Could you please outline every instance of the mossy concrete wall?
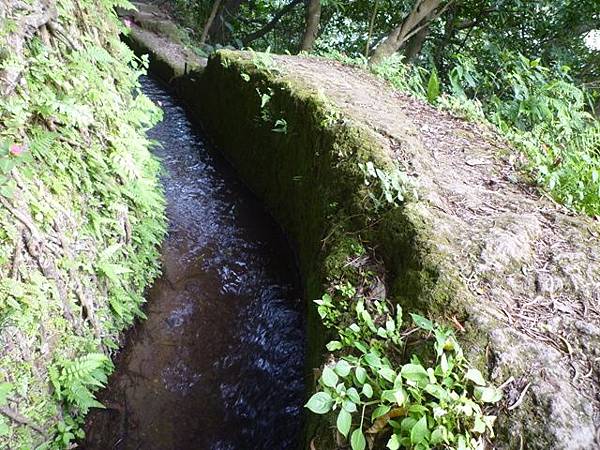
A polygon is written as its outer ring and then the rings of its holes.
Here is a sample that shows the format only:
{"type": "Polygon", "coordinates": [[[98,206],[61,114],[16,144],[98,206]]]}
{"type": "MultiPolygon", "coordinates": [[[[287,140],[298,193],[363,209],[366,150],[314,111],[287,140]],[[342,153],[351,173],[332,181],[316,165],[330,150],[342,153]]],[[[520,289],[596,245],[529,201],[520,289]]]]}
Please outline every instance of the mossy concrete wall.
{"type": "MultiPolygon", "coordinates": [[[[358,165],[370,162],[384,170],[393,170],[394,164],[368,128],[344,115],[321,94],[309,88],[300,81],[280,75],[275,67],[262,66],[248,53],[221,51],[214,55],[203,72],[176,79],[173,85],[201,121],[216,144],[259,198],[263,199],[272,213],[289,235],[298,253],[308,311],[307,387],[311,390],[314,383],[312,369],[321,366],[327,337],[312,301],[318,298],[334,283],[348,281],[356,285],[361,284],[360,276],[350,262],[357,257],[355,253],[358,246],[366,250],[368,263],[382,285],[366,287],[415,310],[431,313],[437,309],[449,310],[448,298],[453,297],[454,314],[461,314],[460,298],[467,299],[458,281],[440,276],[442,260],[434,252],[432,230],[417,203],[407,202],[401,206],[389,204],[376,211],[368,198],[374,187],[366,185],[365,173],[358,165]],[[285,132],[278,123],[285,123],[285,132]]],[[[316,433],[322,438],[332,433],[317,433],[314,427],[325,426],[313,416],[308,424],[306,447],[316,433]]]]}

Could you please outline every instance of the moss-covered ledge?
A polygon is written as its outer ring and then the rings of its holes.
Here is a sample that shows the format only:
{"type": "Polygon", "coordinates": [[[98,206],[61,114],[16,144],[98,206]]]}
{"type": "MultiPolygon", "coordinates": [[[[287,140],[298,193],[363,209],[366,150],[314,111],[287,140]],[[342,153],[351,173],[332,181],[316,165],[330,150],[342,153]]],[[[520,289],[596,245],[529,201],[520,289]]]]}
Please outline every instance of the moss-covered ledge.
{"type": "MultiPolygon", "coordinates": [[[[530,320],[543,320],[534,331],[518,312],[519,307],[558,298],[567,303],[578,297],[591,306],[600,277],[594,247],[581,245],[591,239],[598,245],[598,225],[583,217],[570,217],[506,175],[513,169],[494,155],[491,137],[481,129],[459,124],[452,118],[408,99],[395,97],[387,87],[362,72],[314,58],[273,57],[250,53],[222,51],[213,56],[202,75],[184,77],[175,83],[219,146],[251,188],[265,201],[297,247],[308,303],[344,280],[363,286],[363,296],[384,297],[454,327],[472,362],[505,388],[505,404],[499,411],[498,448],[518,448],[523,441],[531,448],[588,448],[594,441],[593,406],[582,397],[586,386],[574,387],[562,351],[551,344],[554,336],[568,333],[584,354],[587,340],[578,330],[584,323],[559,313],[543,319],[541,309],[530,320]],[[399,169],[406,173],[404,200],[395,204],[374,202],[372,196],[380,197],[381,188],[365,169],[367,162],[389,174],[399,169]],[[364,276],[366,272],[375,273],[366,286],[364,276]],[[462,143],[462,155],[456,156],[454,148],[462,143]],[[584,230],[595,229],[590,239],[584,230]],[[554,288],[543,287],[549,278],[554,288]],[[426,131],[437,126],[437,134],[426,131]]],[[[309,314],[309,367],[318,367],[325,338],[318,316],[312,308],[309,314]]],[[[597,342],[598,333],[588,328],[592,341],[597,342]]],[[[584,356],[579,370],[590,367],[584,356]]]]}
{"type": "MultiPolygon", "coordinates": [[[[465,305],[474,300],[448,265],[424,208],[413,194],[402,204],[387,203],[376,208],[370,196],[379,187],[366,185],[367,175],[361,166],[370,163],[384,172],[396,170],[396,164],[373,131],[359,121],[343,114],[326,96],[298,80],[281,74],[273,63],[261,61],[258,56],[248,53],[221,51],[214,55],[202,75],[196,78],[182,78],[176,82],[177,89],[199,117],[211,136],[245,181],[267,205],[291,238],[297,250],[305,287],[305,297],[310,305],[308,317],[308,368],[320,367],[323,360],[324,345],[329,336],[323,332],[321,321],[311,300],[319,298],[335,284],[345,280],[356,285],[364,283],[362,267],[368,267],[378,281],[363,288],[374,296],[387,297],[410,310],[441,318],[451,315],[463,319],[467,313],[465,305]],[[362,268],[351,263],[359,258],[362,268]]],[[[469,339],[483,346],[477,335],[471,332],[469,339]]],[[[311,428],[307,434],[307,445],[314,432],[311,428]]],[[[309,429],[317,424],[309,420],[309,429]]]]}
{"type": "MultiPolygon", "coordinates": [[[[523,182],[511,162],[501,158],[503,145],[488,131],[398,93],[364,71],[320,59],[222,51],[212,57],[204,74],[200,70],[178,76],[171,67],[169,76],[150,68],[179,92],[250,187],[264,200],[297,246],[307,302],[350,282],[363,298],[387,298],[411,312],[417,311],[454,328],[471,361],[497,384],[503,384],[504,399],[499,409],[497,448],[592,449],[600,411],[600,401],[590,396],[599,385],[590,375],[600,370],[594,353],[600,338],[600,320],[594,315],[600,286],[600,231],[597,221],[572,215],[543,198],[523,182]],[[387,175],[404,172],[399,188],[405,199],[394,204],[382,201],[384,193],[395,195],[399,184],[387,175]],[[377,168],[385,175],[385,184],[371,175],[377,168]]],[[[308,368],[320,367],[325,336],[315,309],[309,307],[308,368]]],[[[309,423],[307,446],[315,432],[313,423],[309,423]]],[[[161,52],[153,43],[147,48],[152,56],[161,52]]],[[[315,448],[332,448],[337,444],[329,442],[315,448]]],[[[315,385],[311,373],[307,385],[315,385]]]]}

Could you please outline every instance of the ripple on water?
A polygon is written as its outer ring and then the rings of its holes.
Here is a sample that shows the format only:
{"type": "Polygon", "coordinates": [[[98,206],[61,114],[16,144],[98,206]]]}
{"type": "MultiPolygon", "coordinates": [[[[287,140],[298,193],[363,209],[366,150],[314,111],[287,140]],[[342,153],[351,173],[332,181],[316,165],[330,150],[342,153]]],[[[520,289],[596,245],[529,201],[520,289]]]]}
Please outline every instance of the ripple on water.
{"type": "Polygon", "coordinates": [[[118,407],[93,413],[86,426],[87,438],[83,448],[92,449],[196,450],[289,449],[298,445],[303,399],[303,318],[295,266],[285,239],[258,202],[237,179],[228,165],[206,148],[204,137],[188,120],[183,109],[161,86],[151,80],[144,80],[144,92],[164,106],[164,120],[149,135],[162,144],[154,150],[164,165],[163,185],[168,202],[169,234],[163,247],[164,273],[148,293],[147,320],[137,325],[127,338],[127,344],[118,361],[117,370],[101,400],[118,407]]]}

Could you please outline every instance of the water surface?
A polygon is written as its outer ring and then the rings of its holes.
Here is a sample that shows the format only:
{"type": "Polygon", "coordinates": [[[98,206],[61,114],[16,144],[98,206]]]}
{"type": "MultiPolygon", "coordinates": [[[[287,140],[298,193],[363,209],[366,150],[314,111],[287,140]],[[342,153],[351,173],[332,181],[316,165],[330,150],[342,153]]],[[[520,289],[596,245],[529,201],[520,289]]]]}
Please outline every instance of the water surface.
{"type": "Polygon", "coordinates": [[[163,145],[155,150],[165,169],[163,183],[168,203],[169,233],[163,249],[164,274],[148,292],[147,318],[128,334],[125,347],[117,359],[117,370],[101,397],[108,409],[93,411],[86,425],[87,439],[83,447],[92,450],[120,449],[175,450],[293,449],[297,447],[304,388],[302,380],[304,343],[301,304],[294,260],[282,233],[260,204],[239,181],[229,166],[208,147],[202,132],[191,123],[181,105],[160,85],[151,79],[144,79],[143,91],[164,109],[164,119],[149,135],[163,145]]]}

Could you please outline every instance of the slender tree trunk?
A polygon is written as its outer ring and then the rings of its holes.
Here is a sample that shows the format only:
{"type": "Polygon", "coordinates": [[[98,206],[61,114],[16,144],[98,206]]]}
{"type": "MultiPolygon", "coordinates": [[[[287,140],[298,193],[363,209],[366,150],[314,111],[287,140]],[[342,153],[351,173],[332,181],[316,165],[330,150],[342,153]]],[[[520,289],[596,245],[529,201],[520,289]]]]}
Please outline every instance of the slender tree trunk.
{"type": "Polygon", "coordinates": [[[404,20],[401,24],[394,28],[384,41],[376,47],[369,61],[370,64],[376,64],[395,53],[405,45],[408,40],[417,33],[431,21],[438,17],[454,0],[449,1],[444,8],[439,9],[444,0],[417,0],[410,14],[404,20]]]}
{"type": "Polygon", "coordinates": [[[375,2],[372,14],[370,19],[368,33],[366,42],[365,46],[365,50],[364,54],[365,58],[369,58],[370,48],[370,44],[374,28],[375,20],[377,15],[379,3],[379,0],[375,0],[375,2]]]}
{"type": "Polygon", "coordinates": [[[222,0],[215,0],[208,18],[203,29],[199,44],[202,46],[205,44],[211,27],[219,9],[221,5],[222,0]]]}
{"type": "Polygon", "coordinates": [[[301,51],[310,52],[313,47],[317,37],[319,28],[321,12],[321,0],[308,0],[306,7],[306,26],[300,49],[301,51]]]}
{"type": "Polygon", "coordinates": [[[211,42],[227,43],[231,37],[230,32],[226,25],[229,22],[237,16],[241,5],[249,0],[224,0],[220,9],[215,19],[210,26],[208,34],[211,42]]]}

